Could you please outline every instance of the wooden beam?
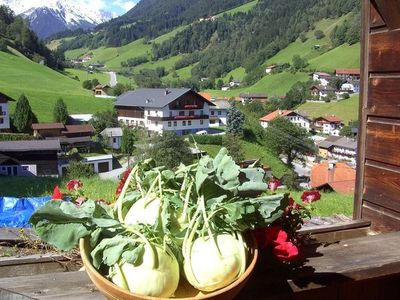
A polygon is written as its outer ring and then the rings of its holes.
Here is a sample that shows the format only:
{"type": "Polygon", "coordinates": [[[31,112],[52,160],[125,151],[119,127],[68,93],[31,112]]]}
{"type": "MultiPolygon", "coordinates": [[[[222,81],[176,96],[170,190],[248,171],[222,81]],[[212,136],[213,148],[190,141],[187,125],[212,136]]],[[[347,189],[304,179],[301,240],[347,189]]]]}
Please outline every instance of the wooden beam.
{"type": "Polygon", "coordinates": [[[388,28],[388,29],[392,30],[399,29],[400,27],[400,2],[396,0],[375,0],[375,3],[379,11],[379,13],[388,28]]]}

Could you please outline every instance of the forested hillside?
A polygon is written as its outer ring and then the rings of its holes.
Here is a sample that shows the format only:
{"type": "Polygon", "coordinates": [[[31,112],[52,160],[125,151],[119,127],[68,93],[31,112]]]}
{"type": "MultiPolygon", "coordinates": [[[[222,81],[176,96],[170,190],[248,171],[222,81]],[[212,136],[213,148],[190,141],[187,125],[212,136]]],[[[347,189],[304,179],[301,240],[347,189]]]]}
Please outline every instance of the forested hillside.
{"type": "Polygon", "coordinates": [[[30,30],[26,22],[21,17],[15,16],[13,12],[8,7],[0,5],[0,51],[9,52],[9,47],[17,50],[25,56],[37,62],[43,61],[48,66],[54,69],[62,69],[63,54],[59,51],[54,52],[50,50],[40,41],[35,33],[30,30]]]}
{"type": "MultiPolygon", "coordinates": [[[[248,0],[166,0],[141,0],[135,7],[124,15],[96,27],[93,35],[89,33],[81,35],[77,38],[63,45],[62,49],[72,49],[84,47],[95,48],[102,46],[113,47],[120,46],[144,37],[150,39],[161,35],[181,25],[189,24],[200,18],[211,16],[226,10],[250,1],[248,0]]],[[[56,37],[62,37],[62,34],[56,37]]]]}

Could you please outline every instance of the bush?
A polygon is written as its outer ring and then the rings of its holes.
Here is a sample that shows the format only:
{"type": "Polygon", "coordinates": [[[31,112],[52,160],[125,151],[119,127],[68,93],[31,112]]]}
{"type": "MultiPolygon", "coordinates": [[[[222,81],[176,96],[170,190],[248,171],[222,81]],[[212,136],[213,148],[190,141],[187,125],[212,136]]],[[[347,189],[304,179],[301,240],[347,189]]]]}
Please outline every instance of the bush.
{"type": "Polygon", "coordinates": [[[95,174],[93,168],[89,164],[85,164],[81,162],[77,161],[71,161],[70,165],[67,167],[66,172],[66,177],[70,179],[90,178],[91,177],[95,174]]]}
{"type": "Polygon", "coordinates": [[[202,144],[221,145],[222,145],[222,135],[193,135],[193,138],[197,143],[202,144]]]}
{"type": "Polygon", "coordinates": [[[0,136],[0,141],[11,141],[28,140],[32,140],[36,139],[34,136],[27,134],[6,133],[1,133],[0,136]]]}
{"type": "Polygon", "coordinates": [[[325,37],[325,35],[323,31],[321,30],[316,30],[314,33],[314,34],[316,38],[317,39],[321,39],[325,37]]]}

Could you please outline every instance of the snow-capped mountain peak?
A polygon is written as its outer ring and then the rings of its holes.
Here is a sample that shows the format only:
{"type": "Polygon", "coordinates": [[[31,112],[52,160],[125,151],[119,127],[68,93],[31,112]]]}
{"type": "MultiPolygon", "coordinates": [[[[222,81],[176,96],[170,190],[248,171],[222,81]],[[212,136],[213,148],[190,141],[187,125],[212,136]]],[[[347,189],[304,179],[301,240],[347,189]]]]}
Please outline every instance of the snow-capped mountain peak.
{"type": "Polygon", "coordinates": [[[3,4],[9,6],[17,15],[21,15],[29,19],[32,28],[38,35],[40,37],[44,38],[54,33],[68,29],[82,28],[87,29],[111,19],[111,13],[103,11],[97,7],[91,6],[84,1],[70,0],[0,0],[0,5],[3,4]]]}

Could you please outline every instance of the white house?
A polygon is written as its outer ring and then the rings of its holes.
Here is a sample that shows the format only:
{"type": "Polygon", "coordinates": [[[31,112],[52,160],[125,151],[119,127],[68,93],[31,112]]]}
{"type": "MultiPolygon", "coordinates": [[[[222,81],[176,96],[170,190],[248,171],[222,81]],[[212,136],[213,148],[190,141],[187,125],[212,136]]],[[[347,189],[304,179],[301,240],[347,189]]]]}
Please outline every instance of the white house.
{"type": "Polygon", "coordinates": [[[351,81],[349,80],[342,84],[340,91],[341,89],[341,92],[358,93],[359,93],[360,84],[359,81],[351,81]]]}
{"type": "Polygon", "coordinates": [[[283,117],[287,118],[290,122],[296,125],[309,131],[311,126],[311,121],[305,114],[289,110],[277,110],[261,118],[260,119],[260,123],[263,128],[267,128],[270,122],[274,120],[279,117],[283,117]]]}
{"type": "Polygon", "coordinates": [[[115,149],[117,150],[121,148],[121,142],[123,133],[122,128],[118,127],[114,128],[107,128],[105,129],[100,133],[104,138],[108,140],[108,146],[113,149],[115,149]]]}
{"type": "Polygon", "coordinates": [[[232,87],[237,87],[241,85],[241,81],[236,79],[233,79],[233,80],[229,82],[229,86],[232,87]]]}
{"type": "Polygon", "coordinates": [[[334,115],[330,115],[326,116],[320,117],[314,120],[314,126],[315,130],[324,134],[326,134],[334,136],[339,136],[340,130],[342,129],[343,125],[342,121],[334,115]]]}
{"type": "Polygon", "coordinates": [[[10,101],[14,101],[13,99],[6,95],[0,92],[0,131],[7,130],[11,129],[10,128],[10,122],[9,107],[8,102],[10,101]]]}
{"type": "Polygon", "coordinates": [[[322,72],[316,72],[312,75],[314,83],[315,82],[319,82],[320,84],[321,85],[325,87],[329,85],[329,81],[333,78],[332,77],[330,74],[322,72]]]}
{"type": "Polygon", "coordinates": [[[311,95],[314,97],[318,98],[319,100],[323,100],[323,98],[325,98],[329,96],[329,94],[334,94],[336,98],[336,92],[337,92],[335,88],[328,86],[319,85],[315,85],[311,87],[311,95]]]}
{"type": "Polygon", "coordinates": [[[266,67],[265,72],[267,74],[271,74],[273,70],[278,66],[276,65],[270,65],[266,67]]]}
{"type": "Polygon", "coordinates": [[[231,106],[229,102],[226,100],[217,100],[212,103],[216,105],[214,106],[210,106],[210,127],[225,126],[227,125],[227,115],[228,111],[231,106]]]}
{"type": "Polygon", "coordinates": [[[167,130],[174,130],[178,135],[183,135],[209,129],[210,106],[211,107],[216,105],[191,89],[183,88],[171,88],[167,89],[155,88],[142,88],[133,91],[129,91],[118,97],[115,106],[118,116],[118,120],[129,126],[139,126],[144,127],[151,132],[161,133],[167,130]]]}

